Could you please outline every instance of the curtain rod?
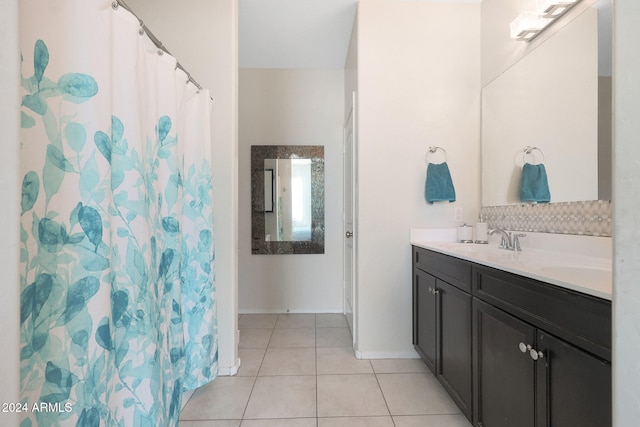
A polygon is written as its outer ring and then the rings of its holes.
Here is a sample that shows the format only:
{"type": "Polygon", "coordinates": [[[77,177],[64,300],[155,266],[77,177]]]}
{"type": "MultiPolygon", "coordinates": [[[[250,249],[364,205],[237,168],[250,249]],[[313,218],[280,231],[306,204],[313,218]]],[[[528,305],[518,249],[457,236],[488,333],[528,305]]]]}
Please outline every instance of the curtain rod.
{"type": "MultiPolygon", "coordinates": [[[[163,44],[149,29],[144,23],[130,7],[122,0],[114,0],[112,3],[112,7],[115,11],[118,7],[122,7],[134,16],[139,22],[141,29],[149,38],[153,42],[157,48],[166,53],[173,56],[169,51],[163,44]]],[[[190,82],[200,90],[202,90],[202,87],[191,75],[176,59],[176,67],[186,73],[188,78],[188,82],[190,82]]]]}

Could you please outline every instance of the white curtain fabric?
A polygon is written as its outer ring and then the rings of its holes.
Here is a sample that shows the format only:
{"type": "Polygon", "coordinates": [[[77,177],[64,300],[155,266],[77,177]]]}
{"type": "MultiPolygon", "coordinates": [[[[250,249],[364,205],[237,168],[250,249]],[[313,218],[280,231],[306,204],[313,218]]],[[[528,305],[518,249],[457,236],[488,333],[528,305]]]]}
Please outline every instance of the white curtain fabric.
{"type": "Polygon", "coordinates": [[[160,52],[140,30],[138,20],[123,8],[113,8],[110,0],[22,0],[20,14],[23,88],[21,150],[22,191],[21,242],[21,401],[24,405],[22,426],[165,426],[177,424],[182,392],[205,384],[217,376],[217,331],[215,303],[209,93],[188,83],[186,74],[176,69],[176,59],[160,52]]]}

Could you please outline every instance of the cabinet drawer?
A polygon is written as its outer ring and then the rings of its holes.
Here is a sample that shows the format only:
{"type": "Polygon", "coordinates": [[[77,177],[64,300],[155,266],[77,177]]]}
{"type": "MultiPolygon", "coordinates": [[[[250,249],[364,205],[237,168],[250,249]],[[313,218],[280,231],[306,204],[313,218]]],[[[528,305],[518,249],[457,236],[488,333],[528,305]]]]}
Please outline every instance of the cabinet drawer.
{"type": "Polygon", "coordinates": [[[413,257],[413,262],[414,268],[418,268],[471,294],[471,263],[460,259],[414,246],[413,257]]]}
{"type": "Polygon", "coordinates": [[[473,295],[506,311],[573,344],[606,360],[611,361],[611,302],[605,300],[548,284],[535,280],[483,266],[473,265],[473,295]]]}

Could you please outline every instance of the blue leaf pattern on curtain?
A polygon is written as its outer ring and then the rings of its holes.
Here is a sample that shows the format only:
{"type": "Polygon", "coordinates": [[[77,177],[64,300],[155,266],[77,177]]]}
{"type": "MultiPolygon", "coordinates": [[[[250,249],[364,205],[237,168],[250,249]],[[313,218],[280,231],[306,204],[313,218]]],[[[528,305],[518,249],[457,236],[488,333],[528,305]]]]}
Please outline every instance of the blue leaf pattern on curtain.
{"type": "MultiPolygon", "coordinates": [[[[34,39],[23,36],[22,183],[20,318],[21,326],[21,400],[28,408],[21,425],[136,426],[177,425],[183,391],[197,388],[217,376],[217,331],[215,303],[211,165],[208,92],[184,85],[185,73],[173,72],[175,59],[148,54],[146,42],[133,38],[124,56],[144,53],[149,85],[134,81],[122,85],[137,88],[114,102],[114,82],[128,77],[119,75],[112,63],[107,71],[76,72],[80,59],[66,65],[69,48],[58,40],[34,39]],[[172,71],[174,89],[167,89],[166,76],[155,67],[172,71]],[[143,92],[153,104],[140,109],[148,101],[135,98],[143,92]],[[26,43],[30,44],[33,60],[29,60],[26,43]]],[[[86,22],[102,22],[104,13],[127,14],[124,18],[111,17],[115,34],[119,25],[135,30],[135,24],[126,10],[110,11],[110,3],[102,2],[102,11],[88,2],[62,1],[67,9],[89,14],[86,22]]],[[[46,23],[52,10],[28,10],[23,19],[46,23]]],[[[120,36],[105,47],[115,51],[121,48],[120,36]]]]}

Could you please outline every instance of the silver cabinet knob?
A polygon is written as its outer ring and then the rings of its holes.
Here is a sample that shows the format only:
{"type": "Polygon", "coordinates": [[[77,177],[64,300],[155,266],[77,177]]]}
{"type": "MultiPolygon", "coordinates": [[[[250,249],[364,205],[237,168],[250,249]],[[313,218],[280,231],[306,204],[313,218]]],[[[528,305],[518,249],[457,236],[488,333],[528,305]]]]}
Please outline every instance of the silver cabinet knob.
{"type": "Polygon", "coordinates": [[[533,349],[531,345],[528,345],[522,342],[520,342],[518,346],[520,351],[523,353],[527,353],[528,352],[531,358],[535,361],[539,359],[544,357],[544,353],[535,349],[533,349]]]}
{"type": "Polygon", "coordinates": [[[535,361],[544,357],[544,355],[542,351],[538,351],[534,349],[531,349],[530,352],[530,357],[535,361]]]}
{"type": "Polygon", "coordinates": [[[435,295],[435,294],[439,294],[440,292],[440,290],[436,288],[430,287],[429,286],[428,291],[429,293],[435,295]]]}
{"type": "Polygon", "coordinates": [[[347,231],[345,234],[346,238],[350,238],[353,237],[353,232],[347,231]]]}
{"type": "Polygon", "coordinates": [[[526,353],[528,352],[532,359],[535,360],[541,359],[544,357],[544,353],[535,349],[535,348],[531,347],[531,345],[521,342],[521,343],[517,345],[521,352],[526,353]]]}

